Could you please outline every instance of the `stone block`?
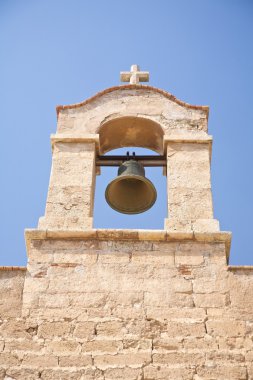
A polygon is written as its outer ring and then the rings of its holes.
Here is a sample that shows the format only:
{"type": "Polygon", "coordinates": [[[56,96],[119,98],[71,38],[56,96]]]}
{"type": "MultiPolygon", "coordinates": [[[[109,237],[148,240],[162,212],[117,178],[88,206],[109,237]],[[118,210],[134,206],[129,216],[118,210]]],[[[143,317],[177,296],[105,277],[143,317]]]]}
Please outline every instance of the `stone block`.
{"type": "Polygon", "coordinates": [[[139,321],[137,318],[136,320],[132,320],[130,321],[126,324],[127,332],[129,337],[141,338],[150,339],[156,338],[160,336],[162,332],[165,332],[167,328],[167,325],[165,321],[163,322],[155,320],[149,319],[143,321],[139,321]]]}
{"type": "Polygon", "coordinates": [[[16,340],[6,341],[5,343],[5,347],[4,345],[5,352],[9,352],[20,351],[23,353],[28,352],[36,352],[41,351],[43,347],[43,343],[39,341],[34,340],[30,340],[24,339],[20,340],[14,339],[16,340]]]}
{"type": "Polygon", "coordinates": [[[205,356],[204,354],[200,352],[196,353],[188,353],[177,351],[177,352],[155,353],[152,355],[153,359],[153,364],[156,365],[160,364],[163,365],[168,365],[173,366],[184,365],[184,367],[195,365],[201,365],[205,360],[205,356]]]}
{"type": "Polygon", "coordinates": [[[231,306],[243,310],[243,309],[253,312],[253,298],[251,295],[253,291],[253,272],[251,271],[247,273],[247,270],[242,270],[237,274],[230,273],[228,281],[228,285],[230,289],[231,306]]]}
{"type": "Polygon", "coordinates": [[[75,328],[73,334],[74,337],[80,339],[87,339],[93,337],[95,333],[95,324],[96,323],[87,321],[88,322],[79,322],[75,324],[75,328]]]}
{"type": "Polygon", "coordinates": [[[80,308],[81,307],[87,308],[94,307],[92,308],[100,307],[104,307],[107,301],[107,293],[103,292],[86,292],[84,293],[80,292],[79,294],[77,293],[70,293],[68,294],[69,304],[71,307],[76,307],[80,308]]]}
{"type": "Polygon", "coordinates": [[[184,349],[189,350],[194,350],[207,351],[212,350],[217,351],[219,347],[216,337],[211,336],[207,334],[205,336],[201,337],[193,337],[189,336],[184,338],[183,343],[183,345],[184,349]]]}
{"type": "Polygon", "coordinates": [[[188,319],[185,320],[177,321],[168,321],[167,328],[167,335],[173,337],[187,337],[185,336],[203,337],[206,333],[205,329],[205,325],[202,321],[197,323],[188,319]]]}
{"type": "Polygon", "coordinates": [[[247,337],[242,336],[236,337],[225,337],[219,336],[219,337],[215,339],[219,342],[219,348],[222,350],[251,350],[253,345],[251,338],[246,336],[247,337]]]}
{"type": "Polygon", "coordinates": [[[76,252],[60,252],[58,251],[53,254],[53,259],[54,263],[60,263],[58,264],[64,263],[68,263],[66,264],[73,263],[78,264],[86,266],[94,265],[96,263],[98,256],[97,252],[92,250],[87,251],[80,247],[80,250],[76,252]]]}
{"type": "Polygon", "coordinates": [[[150,252],[133,251],[132,254],[132,258],[131,260],[134,265],[141,265],[145,262],[146,265],[163,266],[174,266],[174,251],[170,252],[162,252],[159,250],[150,252]]]}
{"type": "Polygon", "coordinates": [[[125,306],[123,307],[130,306],[137,307],[141,305],[143,302],[143,292],[141,291],[136,290],[136,291],[123,292],[119,291],[111,292],[107,295],[107,300],[106,305],[111,308],[117,306],[125,306]]]}
{"type": "Polygon", "coordinates": [[[132,336],[129,338],[127,338],[123,339],[123,348],[124,350],[133,349],[144,351],[146,350],[149,351],[152,349],[152,339],[139,338],[135,338],[132,336]]]}
{"type": "Polygon", "coordinates": [[[199,160],[189,161],[187,159],[187,153],[185,152],[184,160],[182,157],[177,157],[173,156],[173,162],[170,158],[168,161],[168,167],[169,171],[168,180],[168,186],[171,187],[208,188],[211,186],[210,179],[210,165],[208,155],[207,155],[199,160]]]}
{"type": "Polygon", "coordinates": [[[84,354],[80,355],[76,355],[60,356],[59,359],[59,366],[62,367],[73,367],[78,368],[82,367],[91,366],[92,364],[92,359],[91,355],[87,355],[84,354]]]}
{"type": "Polygon", "coordinates": [[[148,306],[156,307],[163,306],[163,307],[172,305],[175,307],[192,307],[193,305],[193,301],[192,296],[191,294],[183,293],[177,293],[170,289],[163,289],[156,293],[154,292],[145,292],[144,297],[144,303],[145,307],[148,306]]]}
{"type": "Polygon", "coordinates": [[[204,257],[202,251],[198,252],[197,249],[195,253],[191,252],[187,253],[181,253],[179,250],[175,255],[175,265],[182,265],[195,266],[199,266],[203,264],[204,262],[204,257]]]}
{"type": "MultiPolygon", "coordinates": [[[[82,371],[78,369],[74,369],[72,370],[68,369],[64,370],[58,369],[43,369],[40,378],[43,380],[81,380],[82,378],[82,371]]],[[[95,379],[94,374],[95,370],[89,370],[90,374],[90,377],[89,374],[85,377],[83,379],[91,380],[95,379]]],[[[99,378],[97,379],[102,380],[102,376],[100,379],[99,378]]]]}
{"type": "Polygon", "coordinates": [[[199,219],[193,222],[192,223],[192,228],[194,232],[199,232],[197,233],[206,232],[216,232],[220,231],[219,222],[218,220],[214,219],[199,219]]]}
{"type": "Polygon", "coordinates": [[[213,365],[199,366],[197,369],[197,373],[200,378],[200,379],[211,380],[215,379],[216,380],[246,380],[247,378],[246,368],[244,366],[234,365],[228,365],[224,363],[220,365],[213,363],[213,365]]]}
{"type": "MultiPolygon", "coordinates": [[[[132,319],[145,318],[146,314],[146,312],[144,306],[138,303],[134,304],[132,305],[134,306],[119,305],[115,307],[111,308],[111,315],[113,318],[120,319],[132,319]]],[[[104,316],[108,316],[108,311],[107,313],[105,309],[104,311],[104,316]]],[[[102,311],[101,316],[103,313],[102,311]]]]}
{"type": "Polygon", "coordinates": [[[225,361],[227,364],[238,363],[243,363],[245,362],[245,358],[243,354],[241,353],[234,352],[228,351],[229,352],[225,351],[216,352],[218,351],[214,352],[207,352],[206,357],[206,365],[215,363],[216,364],[223,364],[225,361]]]}
{"type": "MultiPolygon", "coordinates": [[[[154,339],[153,344],[153,349],[155,353],[160,352],[168,351],[181,349],[183,346],[182,339],[178,338],[169,338],[171,337],[163,338],[154,339]]],[[[167,334],[170,335],[170,332],[167,334]]]]}
{"type": "Polygon", "coordinates": [[[123,252],[122,253],[116,252],[100,252],[98,256],[98,261],[101,263],[118,263],[116,264],[123,263],[127,263],[130,261],[130,257],[129,253],[123,252]]]}
{"type": "Polygon", "coordinates": [[[70,303],[68,293],[63,294],[58,294],[56,298],[55,294],[45,293],[44,295],[43,292],[39,299],[39,306],[42,308],[60,308],[68,307],[70,303]]]}
{"type": "Polygon", "coordinates": [[[36,367],[36,369],[42,369],[50,367],[54,367],[58,365],[58,358],[51,355],[39,354],[41,355],[29,354],[25,354],[22,361],[22,365],[26,367],[36,367]]]}
{"type": "Polygon", "coordinates": [[[183,239],[185,233],[185,238],[186,238],[190,235],[188,234],[192,234],[192,228],[191,221],[188,220],[176,219],[177,218],[171,219],[171,216],[170,218],[166,218],[164,221],[164,228],[168,233],[175,232],[180,232],[183,239]]]}
{"type": "Polygon", "coordinates": [[[8,337],[15,338],[20,338],[31,339],[31,336],[28,331],[27,332],[28,327],[24,321],[20,319],[11,319],[9,320],[4,322],[0,327],[0,335],[5,338],[10,338],[8,337]]]}
{"type": "Polygon", "coordinates": [[[47,278],[38,278],[34,279],[33,277],[26,277],[25,282],[25,294],[30,293],[39,293],[37,292],[43,293],[46,291],[49,285],[49,279],[47,278]]]}
{"type": "Polygon", "coordinates": [[[45,322],[41,324],[38,329],[38,337],[45,338],[52,338],[56,336],[62,337],[70,332],[70,327],[71,327],[69,322],[45,322]]]}
{"type": "Polygon", "coordinates": [[[214,278],[206,278],[204,284],[203,283],[200,279],[193,280],[193,292],[196,293],[206,294],[209,293],[219,293],[223,294],[229,292],[229,287],[226,278],[222,279],[217,279],[216,277],[214,278]]]}
{"type": "Polygon", "coordinates": [[[53,260],[53,252],[49,250],[48,251],[42,250],[35,248],[31,249],[29,252],[28,260],[29,258],[29,264],[34,263],[51,263],[53,260]]]}
{"type": "Polygon", "coordinates": [[[11,368],[7,369],[6,374],[5,380],[11,379],[20,380],[35,380],[39,379],[40,375],[39,376],[39,372],[37,369],[23,368],[19,368],[21,367],[17,368],[11,368]]]}
{"type": "Polygon", "coordinates": [[[145,367],[144,368],[144,379],[149,380],[181,380],[191,380],[193,379],[193,375],[195,371],[194,368],[176,367],[177,366],[158,365],[152,364],[145,367]]]}
{"type": "Polygon", "coordinates": [[[206,323],[207,333],[214,336],[229,337],[245,336],[246,332],[246,325],[244,321],[237,321],[221,319],[222,320],[208,320],[206,323]]]}
{"type": "Polygon", "coordinates": [[[1,288],[0,297],[0,318],[3,319],[14,317],[18,317],[21,316],[22,300],[22,295],[26,271],[14,269],[16,271],[12,271],[1,268],[0,273],[0,290],[1,288]]]}
{"type": "Polygon", "coordinates": [[[82,352],[85,353],[95,353],[96,355],[100,353],[101,354],[109,353],[110,354],[115,354],[120,351],[123,347],[122,341],[113,340],[107,340],[109,339],[103,340],[99,339],[95,339],[93,340],[84,342],[82,346],[82,352]]]}
{"type": "Polygon", "coordinates": [[[208,308],[217,307],[219,308],[224,307],[230,303],[228,294],[221,294],[217,292],[218,293],[200,294],[194,294],[193,297],[196,307],[203,307],[208,308]]]}
{"type": "Polygon", "coordinates": [[[106,355],[94,356],[94,365],[100,369],[104,369],[112,367],[119,367],[130,366],[141,367],[151,362],[151,353],[147,353],[133,352],[131,353],[120,354],[114,355],[106,355]]]}
{"type": "Polygon", "coordinates": [[[109,368],[104,371],[104,379],[107,380],[135,380],[141,378],[140,376],[142,375],[142,370],[138,368],[122,367],[124,368],[109,368]]]}
{"type": "Polygon", "coordinates": [[[63,341],[65,340],[60,340],[58,341],[50,341],[47,345],[47,351],[52,353],[58,356],[65,355],[70,355],[77,354],[81,352],[81,346],[78,342],[69,340],[63,341]]]}
{"type": "Polygon", "coordinates": [[[1,352],[0,355],[0,366],[4,368],[8,368],[12,366],[18,366],[21,364],[21,360],[19,359],[17,354],[9,352],[1,352]]]}
{"type": "Polygon", "coordinates": [[[196,322],[200,322],[205,320],[206,316],[206,312],[203,308],[181,307],[164,307],[154,306],[152,307],[151,305],[146,307],[147,318],[155,319],[159,320],[170,319],[176,320],[181,318],[184,319],[188,318],[196,322]]]}
{"type": "Polygon", "coordinates": [[[175,188],[169,188],[168,191],[169,203],[168,205],[170,218],[180,220],[186,220],[209,219],[213,219],[212,199],[211,192],[211,188],[196,188],[179,187],[175,188]]]}
{"type": "Polygon", "coordinates": [[[107,322],[102,322],[97,324],[96,327],[96,332],[98,336],[108,336],[121,337],[127,332],[126,328],[122,322],[118,321],[105,321],[107,322]]]}

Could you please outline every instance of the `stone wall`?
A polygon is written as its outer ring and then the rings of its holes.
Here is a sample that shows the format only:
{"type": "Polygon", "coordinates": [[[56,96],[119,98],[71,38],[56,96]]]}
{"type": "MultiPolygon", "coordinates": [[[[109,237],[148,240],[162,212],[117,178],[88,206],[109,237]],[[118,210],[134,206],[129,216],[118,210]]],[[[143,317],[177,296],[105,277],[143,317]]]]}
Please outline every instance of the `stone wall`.
{"type": "MultiPolygon", "coordinates": [[[[126,231],[120,239],[120,232],[116,230],[117,240],[112,232],[108,231],[95,238],[58,238],[56,233],[53,238],[37,238],[29,240],[29,260],[24,287],[22,316],[13,314],[2,318],[0,329],[1,334],[0,347],[0,379],[28,379],[129,380],[169,380],[248,380],[253,379],[253,297],[253,268],[231,268],[227,266],[225,241],[221,239],[193,239],[180,240],[172,236],[159,239],[159,234],[148,232],[140,239],[137,232],[130,234],[128,241],[126,231]]],[[[13,293],[21,294],[21,280],[26,272],[16,273],[11,283],[19,283],[13,293]]],[[[6,304],[10,303],[10,293],[6,293],[6,304]]],[[[5,284],[7,289],[10,282],[9,277],[5,284]]]]}

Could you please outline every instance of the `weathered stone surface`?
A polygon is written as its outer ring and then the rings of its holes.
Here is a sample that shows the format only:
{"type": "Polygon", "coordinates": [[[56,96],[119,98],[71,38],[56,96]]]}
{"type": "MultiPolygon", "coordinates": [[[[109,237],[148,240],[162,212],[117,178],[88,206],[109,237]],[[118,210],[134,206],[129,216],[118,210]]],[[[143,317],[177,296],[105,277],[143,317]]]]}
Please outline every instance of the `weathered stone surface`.
{"type": "Polygon", "coordinates": [[[50,353],[50,351],[54,354],[58,356],[63,355],[67,355],[67,354],[71,355],[75,354],[74,355],[81,352],[81,346],[78,342],[70,340],[66,340],[66,341],[61,340],[59,341],[52,341],[48,343],[47,348],[50,353]]]}
{"type": "Polygon", "coordinates": [[[22,294],[24,285],[24,281],[26,273],[26,271],[20,269],[10,270],[5,270],[3,267],[0,271],[0,290],[1,288],[0,297],[0,317],[1,319],[13,317],[17,317],[21,315],[22,303],[22,294]],[[5,301],[8,300],[8,302],[5,301]]]}
{"type": "Polygon", "coordinates": [[[221,294],[217,292],[218,293],[206,294],[195,294],[193,298],[194,298],[194,302],[197,307],[224,307],[228,305],[229,303],[229,298],[228,294],[221,294]]]}
{"type": "Polygon", "coordinates": [[[140,379],[142,375],[142,370],[138,368],[122,367],[124,368],[110,368],[105,370],[104,372],[105,380],[133,380],[140,379]]]}
{"type": "Polygon", "coordinates": [[[127,353],[115,355],[105,355],[95,356],[94,358],[94,362],[95,366],[101,369],[106,369],[106,368],[118,366],[118,367],[127,366],[132,366],[141,367],[151,362],[151,353],[143,353],[137,352],[139,353],[127,353]]]}
{"type": "Polygon", "coordinates": [[[241,321],[235,321],[227,319],[223,319],[221,320],[208,320],[206,323],[207,331],[210,335],[221,336],[232,337],[241,336],[245,336],[246,334],[246,326],[245,322],[241,321]]]}
{"type": "Polygon", "coordinates": [[[77,338],[86,339],[92,337],[95,333],[95,326],[94,322],[90,322],[88,321],[86,322],[79,322],[75,324],[75,327],[73,332],[73,336],[77,338]]]}
{"type": "Polygon", "coordinates": [[[38,333],[38,337],[45,338],[53,338],[54,336],[58,336],[62,337],[67,334],[69,333],[71,327],[69,323],[67,322],[45,322],[47,323],[43,323],[39,326],[38,333]]]}
{"type": "Polygon", "coordinates": [[[168,366],[166,365],[164,366],[152,364],[145,367],[144,368],[144,379],[149,380],[169,380],[167,379],[174,380],[191,380],[193,379],[194,369],[192,368],[178,367],[168,366]]]}
{"type": "Polygon", "coordinates": [[[169,365],[182,365],[186,366],[195,365],[201,365],[205,360],[203,353],[195,353],[175,352],[169,352],[165,353],[154,353],[152,357],[153,357],[153,362],[156,366],[158,364],[169,365]]]}
{"type": "Polygon", "coordinates": [[[36,380],[40,377],[39,372],[37,369],[23,368],[11,368],[6,371],[6,375],[5,380],[9,379],[22,380],[36,380]]]}
{"type": "Polygon", "coordinates": [[[213,379],[222,380],[246,380],[247,378],[247,374],[246,369],[244,366],[234,365],[228,365],[224,363],[221,365],[214,363],[211,365],[198,367],[197,372],[198,375],[200,379],[213,380],[213,379]]]}
{"type": "Polygon", "coordinates": [[[8,352],[3,352],[1,353],[0,354],[0,366],[6,368],[8,368],[12,366],[17,366],[21,364],[21,362],[18,357],[17,354],[12,353],[8,352]]]}
{"type": "MultiPolygon", "coordinates": [[[[123,347],[123,343],[122,341],[114,340],[108,340],[108,337],[106,340],[96,339],[95,339],[91,341],[84,342],[82,346],[82,351],[85,353],[93,353],[97,354],[99,353],[103,354],[106,353],[115,354],[120,351],[123,347]]],[[[136,342],[139,344],[139,341],[136,342]]]]}
{"type": "MultiPolygon", "coordinates": [[[[68,370],[54,369],[46,369],[41,372],[41,379],[46,380],[81,380],[82,378],[82,371],[78,370],[72,370],[66,369],[68,370]]],[[[91,379],[95,379],[95,377],[90,377],[90,380],[91,379]]],[[[87,380],[89,379],[89,377],[87,377],[87,380]]]]}
{"type": "Polygon", "coordinates": [[[187,379],[191,380],[242,379],[251,371],[253,329],[251,305],[250,301],[236,298],[236,285],[241,295],[246,294],[251,285],[251,274],[228,272],[224,266],[225,244],[188,241],[174,242],[131,241],[79,240],[67,241],[58,239],[34,243],[31,252],[37,252],[29,264],[23,295],[23,318],[6,318],[0,325],[1,338],[0,342],[1,364],[3,371],[8,370],[8,376],[16,379],[41,377],[47,379],[136,379],[144,377],[148,379],[187,379]],[[49,259],[39,260],[39,251],[49,259]]]}
{"type": "Polygon", "coordinates": [[[90,365],[91,367],[92,363],[92,359],[91,355],[87,355],[81,354],[83,355],[76,355],[60,356],[59,359],[59,366],[62,367],[85,367],[90,365]]]}
{"type": "Polygon", "coordinates": [[[46,354],[34,355],[36,354],[25,354],[22,361],[22,365],[25,366],[40,368],[40,369],[43,368],[54,367],[58,365],[58,358],[55,356],[50,355],[46,354]]]}

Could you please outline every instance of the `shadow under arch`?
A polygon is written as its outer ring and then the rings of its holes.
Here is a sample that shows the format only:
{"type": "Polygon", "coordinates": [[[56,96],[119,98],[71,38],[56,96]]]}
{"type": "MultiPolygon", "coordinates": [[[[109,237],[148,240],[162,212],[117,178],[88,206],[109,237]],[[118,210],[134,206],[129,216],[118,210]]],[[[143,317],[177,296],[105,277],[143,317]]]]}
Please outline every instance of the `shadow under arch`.
{"type": "Polygon", "coordinates": [[[150,119],[141,117],[131,116],[126,116],[124,117],[114,118],[102,124],[98,130],[100,145],[100,155],[112,150],[123,147],[140,147],[150,149],[160,154],[163,154],[163,140],[164,132],[160,124],[150,119]]]}

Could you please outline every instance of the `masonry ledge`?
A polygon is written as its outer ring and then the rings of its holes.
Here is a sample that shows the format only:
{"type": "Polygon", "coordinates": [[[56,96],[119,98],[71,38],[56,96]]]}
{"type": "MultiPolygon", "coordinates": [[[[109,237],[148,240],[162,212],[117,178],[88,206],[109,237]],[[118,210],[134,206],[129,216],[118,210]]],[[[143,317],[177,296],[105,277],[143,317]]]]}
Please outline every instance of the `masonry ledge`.
{"type": "MultiPolygon", "coordinates": [[[[59,133],[50,135],[51,144],[53,145],[58,142],[70,143],[87,142],[94,142],[99,144],[99,134],[79,134],[59,133]]],[[[211,135],[202,135],[204,136],[196,135],[198,136],[183,134],[185,135],[173,134],[166,134],[163,138],[165,143],[173,142],[178,143],[182,142],[195,143],[205,143],[212,144],[213,139],[211,135]]]]}
{"type": "Polygon", "coordinates": [[[198,135],[196,136],[184,134],[185,135],[171,134],[172,135],[167,134],[165,135],[164,136],[164,143],[176,142],[177,143],[183,142],[194,143],[200,143],[198,144],[205,143],[212,144],[213,140],[213,137],[210,135],[206,135],[200,136],[198,135]]]}
{"type": "Polygon", "coordinates": [[[57,142],[68,142],[72,143],[83,142],[92,142],[99,143],[99,135],[97,134],[84,134],[80,135],[70,134],[56,133],[58,134],[52,134],[51,133],[50,138],[52,145],[57,142]]]}
{"type": "Polygon", "coordinates": [[[227,268],[228,271],[234,272],[239,271],[237,272],[246,271],[252,271],[253,273],[253,265],[228,265],[227,268]]]}
{"type": "Polygon", "coordinates": [[[144,241],[159,241],[163,242],[165,241],[169,242],[182,241],[192,241],[205,243],[225,243],[226,251],[226,257],[229,257],[232,233],[227,231],[198,233],[190,232],[169,232],[165,230],[157,230],[111,229],[101,229],[79,230],[49,230],[27,229],[25,231],[25,236],[27,251],[29,253],[30,243],[31,240],[44,240],[69,239],[76,240],[74,239],[83,240],[121,240],[144,241]]]}
{"type": "Polygon", "coordinates": [[[0,266],[0,271],[26,271],[27,269],[27,267],[23,266],[0,266]]]}

